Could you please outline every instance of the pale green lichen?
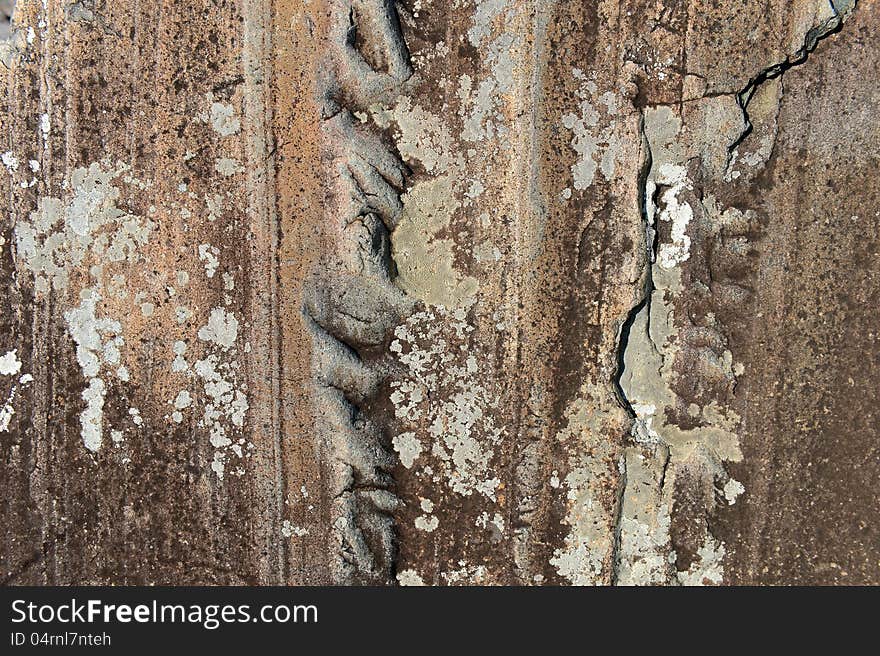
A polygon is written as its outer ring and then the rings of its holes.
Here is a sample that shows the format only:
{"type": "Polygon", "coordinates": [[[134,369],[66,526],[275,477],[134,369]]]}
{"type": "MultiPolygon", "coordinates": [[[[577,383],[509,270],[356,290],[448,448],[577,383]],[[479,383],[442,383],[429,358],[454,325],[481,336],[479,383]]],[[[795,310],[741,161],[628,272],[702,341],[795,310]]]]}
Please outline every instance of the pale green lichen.
{"type": "Polygon", "coordinates": [[[442,305],[450,308],[468,304],[480,287],[476,278],[461,275],[456,266],[453,239],[439,235],[449,230],[460,206],[457,182],[465,169],[462,154],[451,151],[452,135],[440,118],[418,106],[413,106],[408,99],[402,98],[394,108],[373,107],[372,114],[379,127],[387,128],[393,124],[397,127],[396,144],[405,160],[418,162],[435,178],[425,181],[417,181],[402,198],[403,212],[392,236],[393,255],[398,272],[396,283],[410,295],[432,305],[442,305]]]}
{"type": "MultiPolygon", "coordinates": [[[[62,197],[45,196],[39,199],[35,210],[25,219],[18,220],[14,228],[17,260],[33,275],[35,291],[39,297],[50,291],[66,292],[72,275],[90,260],[101,263],[87,269],[91,284],[82,286],[78,294],[78,305],[64,312],[68,332],[77,347],[77,359],[87,383],[81,395],[87,405],[80,416],[83,443],[90,451],[97,451],[102,444],[104,400],[108,383],[101,377],[102,369],[113,370],[117,378],[125,383],[129,378],[129,371],[121,362],[120,350],[124,343],[121,321],[100,315],[100,309],[104,287],[104,269],[115,264],[138,265],[144,257],[138,252],[147,242],[155,224],[150,220],[118,207],[121,196],[119,180],[142,189],[150,186],[126,174],[127,167],[121,164],[114,166],[105,161],[74,169],[62,187],[67,191],[62,197]]],[[[124,287],[124,277],[117,274],[110,279],[117,282],[114,288],[117,296],[124,287]]]]}
{"type": "Polygon", "coordinates": [[[404,291],[428,304],[453,308],[468,304],[478,290],[478,281],[472,277],[459,275],[454,264],[454,244],[451,239],[438,237],[440,233],[448,228],[453,216],[460,205],[454,194],[452,176],[443,176],[432,180],[418,184],[402,197],[404,209],[400,222],[392,235],[393,255],[399,273],[396,282],[404,291]]]}
{"type": "Polygon", "coordinates": [[[94,452],[98,450],[102,443],[103,421],[103,410],[106,388],[104,381],[99,376],[102,366],[119,365],[119,349],[124,343],[121,333],[122,324],[114,319],[96,317],[96,308],[101,296],[96,289],[87,289],[81,292],[79,306],[64,313],[64,318],[70,335],[77,346],[77,360],[89,384],[81,395],[87,406],[80,415],[83,442],[86,448],[94,452]]]}

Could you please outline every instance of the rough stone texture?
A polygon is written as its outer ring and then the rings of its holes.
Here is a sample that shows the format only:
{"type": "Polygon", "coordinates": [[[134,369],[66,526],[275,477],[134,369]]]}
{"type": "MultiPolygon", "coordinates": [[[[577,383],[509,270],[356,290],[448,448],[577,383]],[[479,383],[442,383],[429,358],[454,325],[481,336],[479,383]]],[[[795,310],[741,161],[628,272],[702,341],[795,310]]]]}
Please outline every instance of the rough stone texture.
{"type": "Polygon", "coordinates": [[[8,206],[0,234],[0,267],[7,292],[0,302],[1,577],[6,584],[145,583],[493,585],[880,583],[880,518],[873,489],[880,477],[878,416],[880,256],[878,37],[880,6],[876,0],[688,0],[206,0],[148,5],[115,0],[18,2],[0,53],[7,68],[2,181],[8,206]]]}

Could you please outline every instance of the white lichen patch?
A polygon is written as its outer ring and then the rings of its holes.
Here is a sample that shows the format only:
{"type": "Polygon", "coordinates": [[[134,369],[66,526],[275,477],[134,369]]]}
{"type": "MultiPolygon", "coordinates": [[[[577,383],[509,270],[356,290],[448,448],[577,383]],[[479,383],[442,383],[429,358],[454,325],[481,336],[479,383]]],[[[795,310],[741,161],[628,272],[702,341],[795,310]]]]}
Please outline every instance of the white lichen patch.
{"type": "MultiPolygon", "coordinates": [[[[415,433],[407,432],[395,436],[392,440],[393,447],[399,455],[401,463],[405,468],[410,469],[423,450],[422,444],[415,433]]],[[[403,396],[398,389],[392,396],[392,400],[396,397],[403,401],[403,396]]]]}
{"type": "Polygon", "coordinates": [[[191,396],[187,390],[181,390],[178,394],[173,403],[175,408],[179,410],[184,409],[190,407],[192,400],[191,396]]]}
{"type": "Polygon", "coordinates": [[[617,584],[622,585],[663,585],[672,582],[675,557],[672,547],[670,533],[671,522],[669,501],[664,494],[668,495],[670,491],[661,489],[660,480],[663,476],[663,447],[652,447],[643,452],[640,448],[628,448],[621,464],[621,468],[626,477],[626,488],[624,492],[620,514],[619,545],[617,556],[617,584]]]}
{"type": "Polygon", "coordinates": [[[309,534],[308,529],[293,524],[288,520],[284,519],[282,523],[281,532],[285,538],[290,538],[294,536],[299,537],[303,537],[309,534]]]}
{"type": "Polygon", "coordinates": [[[209,221],[213,222],[222,216],[224,209],[224,195],[218,194],[209,195],[205,194],[204,199],[208,213],[207,217],[209,221]]]}
{"type": "Polygon", "coordinates": [[[429,533],[434,531],[439,525],[439,519],[430,514],[434,511],[434,504],[430,499],[424,498],[420,498],[420,507],[424,514],[416,518],[415,523],[416,528],[429,533]]]}
{"type": "MultiPolygon", "coordinates": [[[[654,185],[663,185],[668,187],[663,193],[660,200],[662,207],[657,216],[657,220],[671,223],[670,240],[661,244],[658,250],[657,262],[660,267],[670,269],[681,264],[689,259],[691,240],[687,233],[687,228],[694,215],[693,210],[689,204],[680,200],[679,195],[685,189],[690,188],[686,169],[682,166],[665,163],[659,167],[656,177],[652,181],[654,185]]],[[[653,191],[649,184],[649,192],[653,191]]]]}
{"type": "Polygon", "coordinates": [[[463,171],[465,164],[463,154],[450,146],[454,143],[452,133],[440,117],[417,105],[413,105],[408,97],[402,97],[393,108],[376,108],[372,115],[378,126],[384,129],[389,128],[393,123],[396,127],[395,142],[402,157],[407,160],[420,162],[427,172],[433,175],[439,175],[463,171]]]}
{"type": "Polygon", "coordinates": [[[608,399],[608,406],[595,403],[602,398],[601,390],[585,383],[579,394],[565,409],[566,425],[555,435],[555,440],[566,455],[564,461],[566,468],[563,478],[557,469],[551,473],[550,487],[567,509],[561,523],[566,530],[563,545],[555,550],[549,562],[562,578],[575,585],[593,585],[607,582],[610,575],[614,538],[615,505],[607,490],[614,488],[616,472],[614,468],[615,456],[612,444],[603,437],[614,431],[614,427],[620,425],[619,409],[611,406],[613,399],[608,399]],[[596,444],[595,448],[585,451],[583,444],[596,444]]]}
{"type": "MultiPolygon", "coordinates": [[[[597,85],[580,70],[575,67],[572,71],[575,78],[580,84],[577,92],[580,103],[576,112],[565,113],[562,118],[562,126],[573,133],[571,145],[579,157],[571,167],[574,190],[585,190],[593,184],[598,170],[606,180],[612,180],[616,170],[616,163],[619,156],[622,143],[614,116],[617,110],[618,98],[614,92],[599,93],[597,85]],[[599,103],[599,110],[593,103],[599,103]]],[[[570,197],[570,190],[564,198],[570,197]]]]}
{"type": "Polygon", "coordinates": [[[215,450],[211,468],[221,480],[224,476],[226,460],[231,452],[240,459],[246,455],[244,449],[253,447],[242,438],[234,440],[234,433],[243,429],[246,413],[249,407],[245,386],[237,384],[238,363],[233,360],[222,359],[218,353],[212,353],[194,363],[193,368],[195,373],[204,383],[205,404],[202,418],[197,425],[208,429],[210,443],[215,450]]]}
{"type": "Polygon", "coordinates": [[[39,199],[37,209],[30,214],[28,220],[19,220],[14,228],[17,258],[34,274],[36,292],[41,295],[51,288],[60,291],[66,290],[70,273],[82,264],[89,255],[97,262],[137,264],[140,260],[137,250],[146,243],[155,226],[153,222],[119,208],[120,190],[113,182],[125,170],[125,166],[111,167],[105,163],[94,163],[87,168],[74,169],[67,187],[69,193],[65,198],[43,197],[39,199]]]}
{"type": "Polygon", "coordinates": [[[187,350],[187,346],[185,342],[178,340],[174,342],[172,349],[174,356],[171,368],[174,373],[182,373],[189,370],[189,366],[184,356],[187,350]]]}
{"type": "Polygon", "coordinates": [[[558,574],[575,586],[594,585],[601,580],[606,557],[610,550],[612,537],[601,521],[596,521],[596,514],[603,514],[599,502],[595,497],[593,482],[595,474],[591,470],[591,463],[586,462],[583,466],[576,468],[565,477],[563,484],[567,492],[567,511],[565,522],[570,528],[564,540],[564,546],[556,549],[549,563],[556,568],[558,574]]]}
{"type": "Polygon", "coordinates": [[[407,569],[397,573],[397,581],[402,586],[425,586],[426,584],[420,575],[415,570],[407,569]]]}
{"type": "Polygon", "coordinates": [[[239,119],[235,116],[235,112],[232,105],[218,102],[212,102],[210,106],[210,123],[215,132],[224,137],[237,134],[240,130],[241,125],[239,119]]]}
{"type": "Polygon", "coordinates": [[[212,278],[215,274],[219,265],[218,255],[219,257],[219,250],[215,247],[209,244],[202,244],[198,246],[198,258],[204,263],[205,269],[205,273],[208,278],[212,278]]]}
{"type": "Polygon", "coordinates": [[[470,43],[475,47],[480,47],[482,41],[492,33],[495,25],[503,18],[510,5],[509,0],[476,0],[472,25],[467,32],[467,36],[470,43]]]}
{"type": "Polygon", "coordinates": [[[509,146],[509,126],[503,109],[505,101],[511,97],[515,90],[514,73],[518,56],[525,46],[521,30],[507,28],[519,18],[517,7],[505,0],[478,1],[472,25],[468,32],[468,41],[475,47],[481,50],[485,74],[476,79],[464,74],[459,80],[458,97],[460,104],[459,113],[463,122],[462,139],[471,142],[480,142],[485,145],[494,140],[500,149],[509,146]]]}
{"type": "Polygon", "coordinates": [[[199,339],[213,343],[225,349],[232,347],[238,336],[238,331],[239,323],[235,316],[223,308],[214,308],[211,311],[207,324],[199,329],[198,334],[199,339]]]}
{"type": "Polygon", "coordinates": [[[444,482],[452,491],[465,496],[480,494],[493,501],[500,481],[494,474],[490,464],[495,448],[503,438],[504,430],[495,423],[493,412],[498,399],[485,387],[481,378],[477,358],[468,357],[468,337],[474,329],[467,323],[465,310],[450,311],[439,307],[413,314],[403,325],[396,328],[391,350],[406,369],[407,374],[392,383],[392,399],[397,415],[409,429],[395,437],[395,448],[405,456],[416,475],[429,476],[425,470],[430,466],[432,479],[444,482]],[[430,458],[423,454],[415,463],[417,438],[421,447],[424,440],[428,440],[430,458]],[[427,435],[420,434],[426,427],[427,435]]]}
{"type": "MultiPolygon", "coordinates": [[[[80,415],[81,432],[84,446],[91,451],[98,451],[103,441],[103,412],[110,376],[126,383],[130,378],[129,368],[122,362],[124,321],[131,315],[130,309],[114,319],[111,313],[120,309],[109,301],[123,301],[129,297],[125,275],[111,271],[116,266],[136,267],[144,260],[140,250],[146,244],[155,226],[152,221],[118,206],[122,197],[121,184],[143,190],[152,186],[133,177],[125,164],[114,165],[102,160],[74,170],[62,184],[63,196],[42,196],[27,219],[19,220],[14,227],[17,262],[33,275],[34,288],[39,298],[51,290],[77,299],[77,305],[62,312],[68,333],[76,346],[76,356],[85,380],[82,396],[85,406],[80,415]],[[68,289],[74,274],[81,280],[80,271],[87,272],[88,279],[80,284],[78,293],[68,289]]],[[[147,316],[153,304],[142,303],[141,312],[147,316]]],[[[28,166],[35,172],[40,169],[37,162],[28,166]]]]}
{"type": "MultiPolygon", "coordinates": [[[[24,374],[19,377],[17,384],[13,384],[5,402],[0,409],[0,432],[8,432],[10,423],[15,412],[14,403],[19,385],[23,386],[33,382],[33,377],[29,374],[24,374]]],[[[15,351],[11,351],[0,359],[3,368],[0,372],[4,375],[16,375],[20,370],[21,364],[15,355],[15,351]],[[6,357],[12,354],[12,358],[6,357]]]]}
{"type": "Polygon", "coordinates": [[[429,533],[434,531],[439,525],[439,520],[435,516],[421,515],[415,519],[415,527],[418,529],[429,533]]]}
{"type": "Polygon", "coordinates": [[[192,312],[188,307],[184,306],[177,306],[174,311],[175,321],[179,324],[184,324],[190,320],[193,316],[192,312]]]}
{"type": "Polygon", "coordinates": [[[244,167],[236,160],[231,158],[224,158],[226,157],[216,159],[214,167],[215,171],[224,176],[232,176],[244,171],[244,167]]]}
{"type": "Polygon", "coordinates": [[[15,412],[13,404],[15,396],[15,389],[14,386],[2,408],[0,408],[0,432],[8,432],[10,423],[15,412]]]}
{"type": "Polygon", "coordinates": [[[677,573],[678,581],[685,586],[720,585],[723,581],[723,559],[726,553],[724,544],[714,539],[711,535],[707,535],[704,543],[697,553],[699,560],[692,563],[687,571],[677,573]]]}
{"type": "Polygon", "coordinates": [[[484,564],[476,565],[468,564],[464,559],[457,562],[459,568],[440,573],[440,578],[444,580],[447,585],[481,585],[487,583],[488,579],[488,570],[484,564]]]}
{"type": "Polygon", "coordinates": [[[8,376],[17,374],[20,371],[22,364],[17,355],[17,350],[11,350],[0,357],[0,375],[8,376]]]}
{"type": "Polygon", "coordinates": [[[745,492],[745,488],[741,482],[731,478],[724,484],[723,493],[728,505],[735,505],[737,498],[745,492]]]}
{"type": "Polygon", "coordinates": [[[0,154],[0,160],[10,175],[14,175],[17,171],[19,167],[19,159],[10,151],[0,154]]]}
{"type": "Polygon", "coordinates": [[[499,536],[503,534],[505,529],[506,523],[503,516],[499,513],[495,513],[490,517],[489,513],[484,511],[477,519],[475,523],[478,528],[486,529],[490,529],[499,536]]]}
{"type": "Polygon", "coordinates": [[[183,415],[182,411],[189,408],[192,404],[193,400],[188,391],[189,390],[181,390],[177,395],[173,401],[169,402],[173,405],[174,409],[171,415],[171,419],[176,423],[181,423],[183,420],[183,415]]]}
{"type": "Polygon", "coordinates": [[[622,585],[662,585],[668,583],[669,570],[671,565],[669,555],[671,547],[669,534],[670,520],[668,507],[664,504],[659,507],[656,526],[627,517],[621,519],[621,551],[619,555],[620,560],[626,564],[626,569],[617,582],[622,585]]]}
{"type": "Polygon", "coordinates": [[[124,343],[121,323],[114,319],[96,316],[96,309],[101,298],[98,290],[89,288],[80,292],[80,305],[65,312],[64,316],[69,335],[77,346],[76,353],[78,363],[87,382],[87,388],[81,393],[86,406],[80,417],[83,442],[90,451],[97,451],[102,443],[103,410],[106,388],[104,381],[99,376],[103,367],[113,368],[120,363],[120,349],[124,343]]]}
{"type": "Polygon", "coordinates": [[[88,380],[88,385],[82,393],[82,398],[86,403],[86,407],[80,415],[81,435],[85,447],[91,451],[97,452],[102,444],[103,416],[103,409],[105,397],[105,386],[102,379],[95,377],[88,380]]]}
{"type": "Polygon", "coordinates": [[[195,116],[195,121],[209,125],[214,132],[222,137],[226,137],[235,135],[239,133],[241,129],[241,123],[232,104],[219,101],[212,91],[205,94],[204,109],[195,116]]]}

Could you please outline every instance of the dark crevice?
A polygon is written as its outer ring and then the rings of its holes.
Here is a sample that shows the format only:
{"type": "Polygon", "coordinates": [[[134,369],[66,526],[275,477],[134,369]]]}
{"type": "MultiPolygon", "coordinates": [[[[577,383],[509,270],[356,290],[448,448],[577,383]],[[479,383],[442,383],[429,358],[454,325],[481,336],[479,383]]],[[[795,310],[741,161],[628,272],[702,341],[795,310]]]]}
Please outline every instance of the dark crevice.
{"type": "Polygon", "coordinates": [[[836,6],[834,0],[828,0],[834,16],[818,26],[808,31],[802,48],[784,61],[769,66],[750,79],[746,85],[737,95],[737,102],[743,114],[744,129],[740,135],[728,148],[728,166],[734,151],[745,141],[752,132],[753,128],[748,111],[748,106],[758,88],[767,81],[780,77],[787,71],[806,62],[809,56],[815,49],[820,41],[842,30],[844,20],[848,13],[855,10],[858,0],[853,0],[851,4],[843,3],[838,0],[836,6]],[[839,10],[837,5],[842,6],[839,10]]]}
{"type": "Polygon", "coordinates": [[[661,495],[666,485],[667,473],[671,459],[671,455],[668,448],[664,448],[663,453],[663,461],[660,478],[659,479],[659,488],[661,495]]]}
{"type": "Polygon", "coordinates": [[[627,412],[632,420],[636,420],[636,414],[620,382],[625,372],[625,356],[632,328],[639,313],[646,308],[650,318],[650,303],[655,287],[653,279],[653,263],[655,259],[658,239],[657,232],[653,227],[653,219],[648,212],[647,183],[653,162],[650,146],[645,130],[645,115],[642,111],[639,128],[645,155],[638,176],[638,198],[639,210],[645,234],[646,275],[642,298],[630,311],[621,326],[616,354],[616,366],[612,382],[614,390],[620,404],[627,412]]]}

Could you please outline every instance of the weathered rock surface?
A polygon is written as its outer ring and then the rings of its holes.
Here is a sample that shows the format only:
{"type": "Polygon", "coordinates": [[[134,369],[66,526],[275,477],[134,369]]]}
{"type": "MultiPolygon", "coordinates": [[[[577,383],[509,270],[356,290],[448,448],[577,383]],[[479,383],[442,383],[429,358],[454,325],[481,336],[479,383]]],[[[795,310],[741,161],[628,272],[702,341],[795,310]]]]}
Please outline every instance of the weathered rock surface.
{"type": "Polygon", "coordinates": [[[0,234],[0,266],[6,290],[0,309],[1,576],[6,584],[138,583],[511,585],[880,583],[880,513],[873,490],[880,478],[880,348],[876,308],[880,293],[879,3],[875,0],[687,0],[251,0],[139,3],[17,0],[10,34],[0,47],[6,67],[2,185],[8,203],[0,234]]]}

